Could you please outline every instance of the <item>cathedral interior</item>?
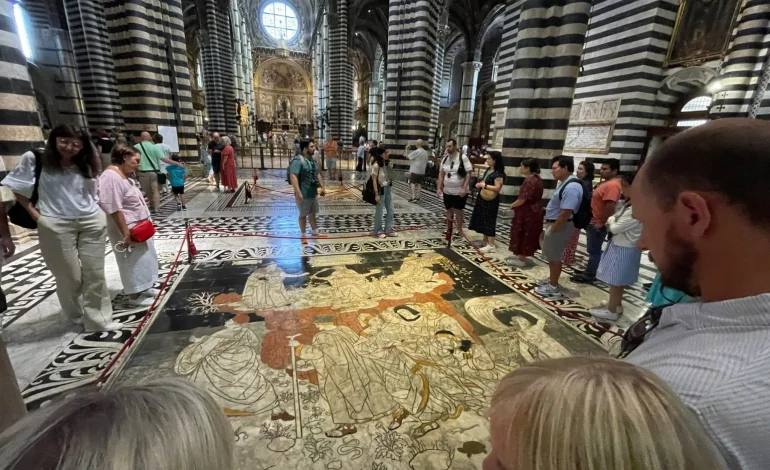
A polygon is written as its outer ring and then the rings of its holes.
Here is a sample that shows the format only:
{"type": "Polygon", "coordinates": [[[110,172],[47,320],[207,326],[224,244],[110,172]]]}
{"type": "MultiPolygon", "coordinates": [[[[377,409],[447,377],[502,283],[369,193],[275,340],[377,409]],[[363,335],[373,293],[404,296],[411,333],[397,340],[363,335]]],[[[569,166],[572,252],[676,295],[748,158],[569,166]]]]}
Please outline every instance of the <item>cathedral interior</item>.
{"type": "MultiPolygon", "coordinates": [[[[106,246],[106,274],[119,331],[90,333],[64,319],[53,276],[42,257],[35,231],[12,226],[17,253],[5,261],[1,278],[9,309],[2,315],[2,339],[26,407],[30,412],[77,390],[98,385],[104,388],[161,377],[186,377],[210,392],[232,423],[238,468],[373,469],[480,469],[490,446],[486,408],[499,379],[523,364],[572,355],[616,356],[623,332],[646,311],[648,287],[658,272],[644,254],[637,282],[626,289],[620,321],[597,321],[588,311],[609,296],[607,283],[579,284],[567,279],[588,261],[586,236],[581,234],[574,262],[564,266],[563,293],[552,297],[536,294],[538,280],[548,276],[548,264],[539,252],[522,268],[507,263],[513,204],[524,181],[519,164],[532,157],[543,166],[544,202],[552,198],[557,184],[549,160],[558,154],[596,162],[619,161],[620,173],[634,172],[664,140],[712,120],[737,116],[770,120],[770,4],[765,0],[141,0],[0,0],[0,154],[8,172],[58,124],[134,137],[143,131],[162,134],[188,168],[185,210],[179,210],[172,195],[163,195],[155,220],[159,275],[154,287],[162,291],[154,308],[132,306],[123,291],[111,244],[106,246]],[[446,236],[446,216],[433,179],[426,175],[423,197],[415,201],[409,185],[406,147],[420,139],[438,156],[451,138],[472,152],[500,151],[505,165],[495,253],[481,253],[475,244],[482,235],[446,236]],[[300,239],[294,194],[285,177],[295,137],[340,142],[340,178],[327,178],[318,216],[319,237],[300,239]],[[398,173],[392,188],[396,238],[372,238],[374,208],[361,198],[368,174],[355,171],[359,140],[384,142],[398,173]],[[233,138],[239,186],[234,193],[215,191],[201,165],[201,147],[213,132],[233,138]]],[[[468,219],[480,197],[472,194],[465,211],[468,219]]]]}

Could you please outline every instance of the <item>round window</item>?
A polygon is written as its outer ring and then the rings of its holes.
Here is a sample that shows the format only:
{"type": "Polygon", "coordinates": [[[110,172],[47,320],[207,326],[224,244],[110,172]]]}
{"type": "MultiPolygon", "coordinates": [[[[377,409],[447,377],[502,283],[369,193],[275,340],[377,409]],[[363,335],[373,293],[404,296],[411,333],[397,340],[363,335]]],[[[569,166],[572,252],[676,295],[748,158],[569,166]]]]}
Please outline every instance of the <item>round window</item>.
{"type": "Polygon", "coordinates": [[[262,10],[261,21],[265,30],[274,40],[283,40],[288,41],[296,37],[298,30],[298,18],[296,13],[292,6],[282,1],[272,1],[262,10]]]}

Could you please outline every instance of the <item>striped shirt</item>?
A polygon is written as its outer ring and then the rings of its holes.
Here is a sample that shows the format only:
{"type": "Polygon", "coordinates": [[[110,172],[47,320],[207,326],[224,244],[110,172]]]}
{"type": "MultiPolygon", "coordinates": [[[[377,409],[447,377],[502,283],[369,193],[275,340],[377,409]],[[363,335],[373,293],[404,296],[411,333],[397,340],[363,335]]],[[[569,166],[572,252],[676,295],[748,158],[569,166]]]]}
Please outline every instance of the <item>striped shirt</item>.
{"type": "Polygon", "coordinates": [[[757,470],[770,468],[770,293],[751,297],[708,303],[679,304],[665,309],[659,325],[641,346],[629,356],[628,361],[652,371],[664,380],[696,414],[731,469],[757,470]]]}

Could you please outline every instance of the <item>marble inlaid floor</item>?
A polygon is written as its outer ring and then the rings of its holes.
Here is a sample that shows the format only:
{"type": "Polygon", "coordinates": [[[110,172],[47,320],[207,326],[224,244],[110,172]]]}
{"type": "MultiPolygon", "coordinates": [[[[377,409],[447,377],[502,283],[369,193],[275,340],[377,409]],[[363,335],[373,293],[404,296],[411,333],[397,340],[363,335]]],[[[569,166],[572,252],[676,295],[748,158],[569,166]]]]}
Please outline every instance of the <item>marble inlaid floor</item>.
{"type": "MultiPolygon", "coordinates": [[[[193,378],[215,395],[232,419],[242,468],[265,468],[298,465],[309,468],[480,468],[483,450],[489,447],[483,410],[497,379],[523,362],[570,354],[606,354],[618,348],[620,329],[631,323],[645,308],[642,285],[633,286],[627,297],[626,314],[617,325],[597,325],[586,311],[607,297],[607,286],[574,285],[567,280],[572,268],[566,268],[563,280],[569,290],[566,297],[542,299],[532,293],[536,280],[546,276],[547,268],[538,257],[529,269],[512,269],[504,261],[508,250],[484,258],[464,239],[456,236],[449,248],[443,236],[443,207],[435,195],[425,195],[418,204],[409,203],[408,185],[401,182],[395,186],[396,228],[402,230],[400,238],[376,240],[368,236],[373,226],[373,208],[360,200],[361,175],[347,174],[344,182],[328,184],[330,196],[322,200],[319,225],[329,238],[303,245],[297,240],[265,236],[296,237],[298,229],[291,193],[278,172],[261,172],[254,199],[246,204],[243,189],[235,194],[215,193],[202,179],[189,182],[187,211],[179,213],[167,198],[155,238],[162,270],[157,285],[169,275],[169,286],[158,309],[150,317],[151,324],[109,373],[104,370],[134,331],[145,312],[126,308],[112,253],[107,249],[107,270],[117,318],[127,324],[123,331],[109,334],[86,334],[62,318],[51,277],[34,246],[4,268],[3,283],[11,305],[3,321],[3,334],[27,404],[32,409],[62,393],[94,382],[103,374],[107,384],[176,374],[193,378]],[[180,265],[173,266],[188,224],[216,229],[195,231],[196,259],[190,265],[183,249],[180,265]],[[260,234],[249,238],[225,232],[260,234]]],[[[500,219],[499,245],[507,246],[510,221],[500,219]]],[[[645,265],[640,282],[651,280],[655,270],[645,265]]],[[[578,264],[585,262],[585,242],[582,238],[578,264]]]]}

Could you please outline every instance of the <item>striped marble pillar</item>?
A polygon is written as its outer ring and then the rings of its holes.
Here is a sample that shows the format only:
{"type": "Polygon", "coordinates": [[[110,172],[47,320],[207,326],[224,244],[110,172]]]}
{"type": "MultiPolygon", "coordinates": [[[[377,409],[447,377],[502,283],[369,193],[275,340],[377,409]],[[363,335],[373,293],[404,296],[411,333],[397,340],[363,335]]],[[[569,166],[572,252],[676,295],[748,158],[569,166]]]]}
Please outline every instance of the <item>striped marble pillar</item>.
{"type": "MultiPolygon", "coordinates": [[[[401,153],[406,145],[418,139],[430,141],[430,129],[435,77],[435,65],[439,19],[442,11],[443,2],[439,0],[389,0],[389,22],[387,63],[385,119],[385,134],[383,138],[389,148],[401,153]]],[[[400,155],[394,154],[393,159],[398,160],[400,155]]]]}
{"type": "Polygon", "coordinates": [[[498,75],[495,87],[495,98],[493,106],[492,125],[489,138],[489,149],[502,150],[505,122],[505,115],[507,110],[517,41],[522,0],[516,0],[505,6],[504,28],[500,52],[498,59],[498,75]]]}
{"type": "Polygon", "coordinates": [[[76,63],[87,121],[91,130],[122,128],[124,124],[120,96],[116,83],[115,65],[109,36],[105,23],[105,12],[102,1],[96,0],[65,0],[64,4],[74,56],[76,63]]]}
{"type": "Polygon", "coordinates": [[[181,0],[113,0],[104,3],[107,26],[109,32],[116,72],[116,81],[120,96],[126,130],[134,135],[144,131],[155,132],[159,126],[176,127],[180,148],[180,157],[192,159],[199,159],[192,99],[191,75],[188,67],[181,0]]]}
{"type": "Polygon", "coordinates": [[[438,30],[437,36],[436,57],[434,74],[433,91],[430,125],[430,143],[432,147],[437,136],[436,132],[439,120],[441,97],[441,89],[443,81],[444,69],[444,60],[446,44],[446,39],[448,31],[442,20],[438,30]]]}
{"type": "MultiPolygon", "coordinates": [[[[254,76],[251,39],[248,33],[249,29],[244,15],[239,15],[241,24],[240,29],[244,35],[241,45],[241,59],[244,72],[244,97],[250,113],[256,112],[254,81],[254,76]]],[[[251,140],[255,131],[254,126],[254,122],[250,124],[248,134],[251,140]]]]}
{"type": "Polygon", "coordinates": [[[27,12],[31,23],[30,39],[33,52],[32,62],[35,67],[30,69],[31,79],[39,97],[43,98],[39,103],[43,124],[54,126],[58,124],[71,124],[77,127],[87,127],[87,123],[76,65],[69,34],[62,26],[49,0],[24,0],[23,5],[27,12]],[[50,120],[46,124],[45,115],[50,120]]]}
{"type": "MultiPolygon", "coordinates": [[[[240,15],[236,0],[231,0],[230,5],[230,23],[234,60],[233,65],[234,79],[235,101],[240,104],[245,104],[246,99],[244,91],[245,85],[243,64],[242,57],[242,46],[244,34],[240,29],[240,15]]],[[[236,135],[241,136],[241,128],[239,119],[235,119],[237,124],[236,129],[236,135]]],[[[234,104],[231,108],[232,113],[236,109],[241,109],[234,104]]]]}
{"type": "Polygon", "coordinates": [[[380,122],[382,111],[382,82],[378,80],[372,80],[369,85],[369,101],[368,136],[369,140],[381,140],[380,130],[381,126],[380,122]]]}
{"type": "Polygon", "coordinates": [[[479,73],[482,67],[482,63],[477,61],[467,62],[462,64],[463,70],[463,75],[460,106],[459,112],[457,138],[459,146],[468,145],[473,123],[479,73]]]}
{"type": "Polygon", "coordinates": [[[354,101],[353,97],[354,77],[353,65],[349,62],[348,45],[348,0],[333,0],[338,2],[334,21],[330,21],[330,56],[329,65],[330,73],[329,77],[330,91],[329,107],[330,111],[330,127],[335,139],[342,140],[345,146],[352,145],[354,118],[354,101]]]}
{"type": "Polygon", "coordinates": [[[7,0],[0,0],[0,57],[0,114],[3,118],[0,122],[0,154],[5,165],[0,171],[15,167],[20,156],[34,147],[42,145],[43,141],[36,100],[27,68],[27,61],[21,50],[21,44],[14,18],[12,3],[7,0]]]}
{"type": "Polygon", "coordinates": [[[236,96],[233,63],[233,50],[230,31],[228,8],[224,6],[218,0],[205,0],[206,10],[206,25],[205,34],[200,37],[205,44],[206,53],[202,58],[206,104],[209,120],[209,131],[229,134],[237,132],[237,122],[235,118],[235,102],[236,96]]]}
{"type": "Polygon", "coordinates": [[[720,77],[722,88],[715,96],[710,113],[711,118],[746,117],[751,113],[752,100],[764,65],[764,59],[767,49],[765,42],[766,35],[770,34],[770,3],[766,0],[746,0],[740,12],[732,41],[728,48],[728,53],[722,65],[720,77]]]}
{"type": "MultiPolygon", "coordinates": [[[[518,168],[522,159],[531,157],[539,159],[543,168],[550,168],[550,158],[561,153],[564,146],[569,119],[591,7],[591,1],[559,0],[525,0],[522,5],[505,125],[502,154],[506,157],[508,177],[502,192],[505,202],[511,201],[523,181],[518,168]]],[[[549,179],[545,197],[550,198],[556,183],[549,179]]],[[[544,170],[544,176],[550,176],[550,170],[544,170]]]]}

